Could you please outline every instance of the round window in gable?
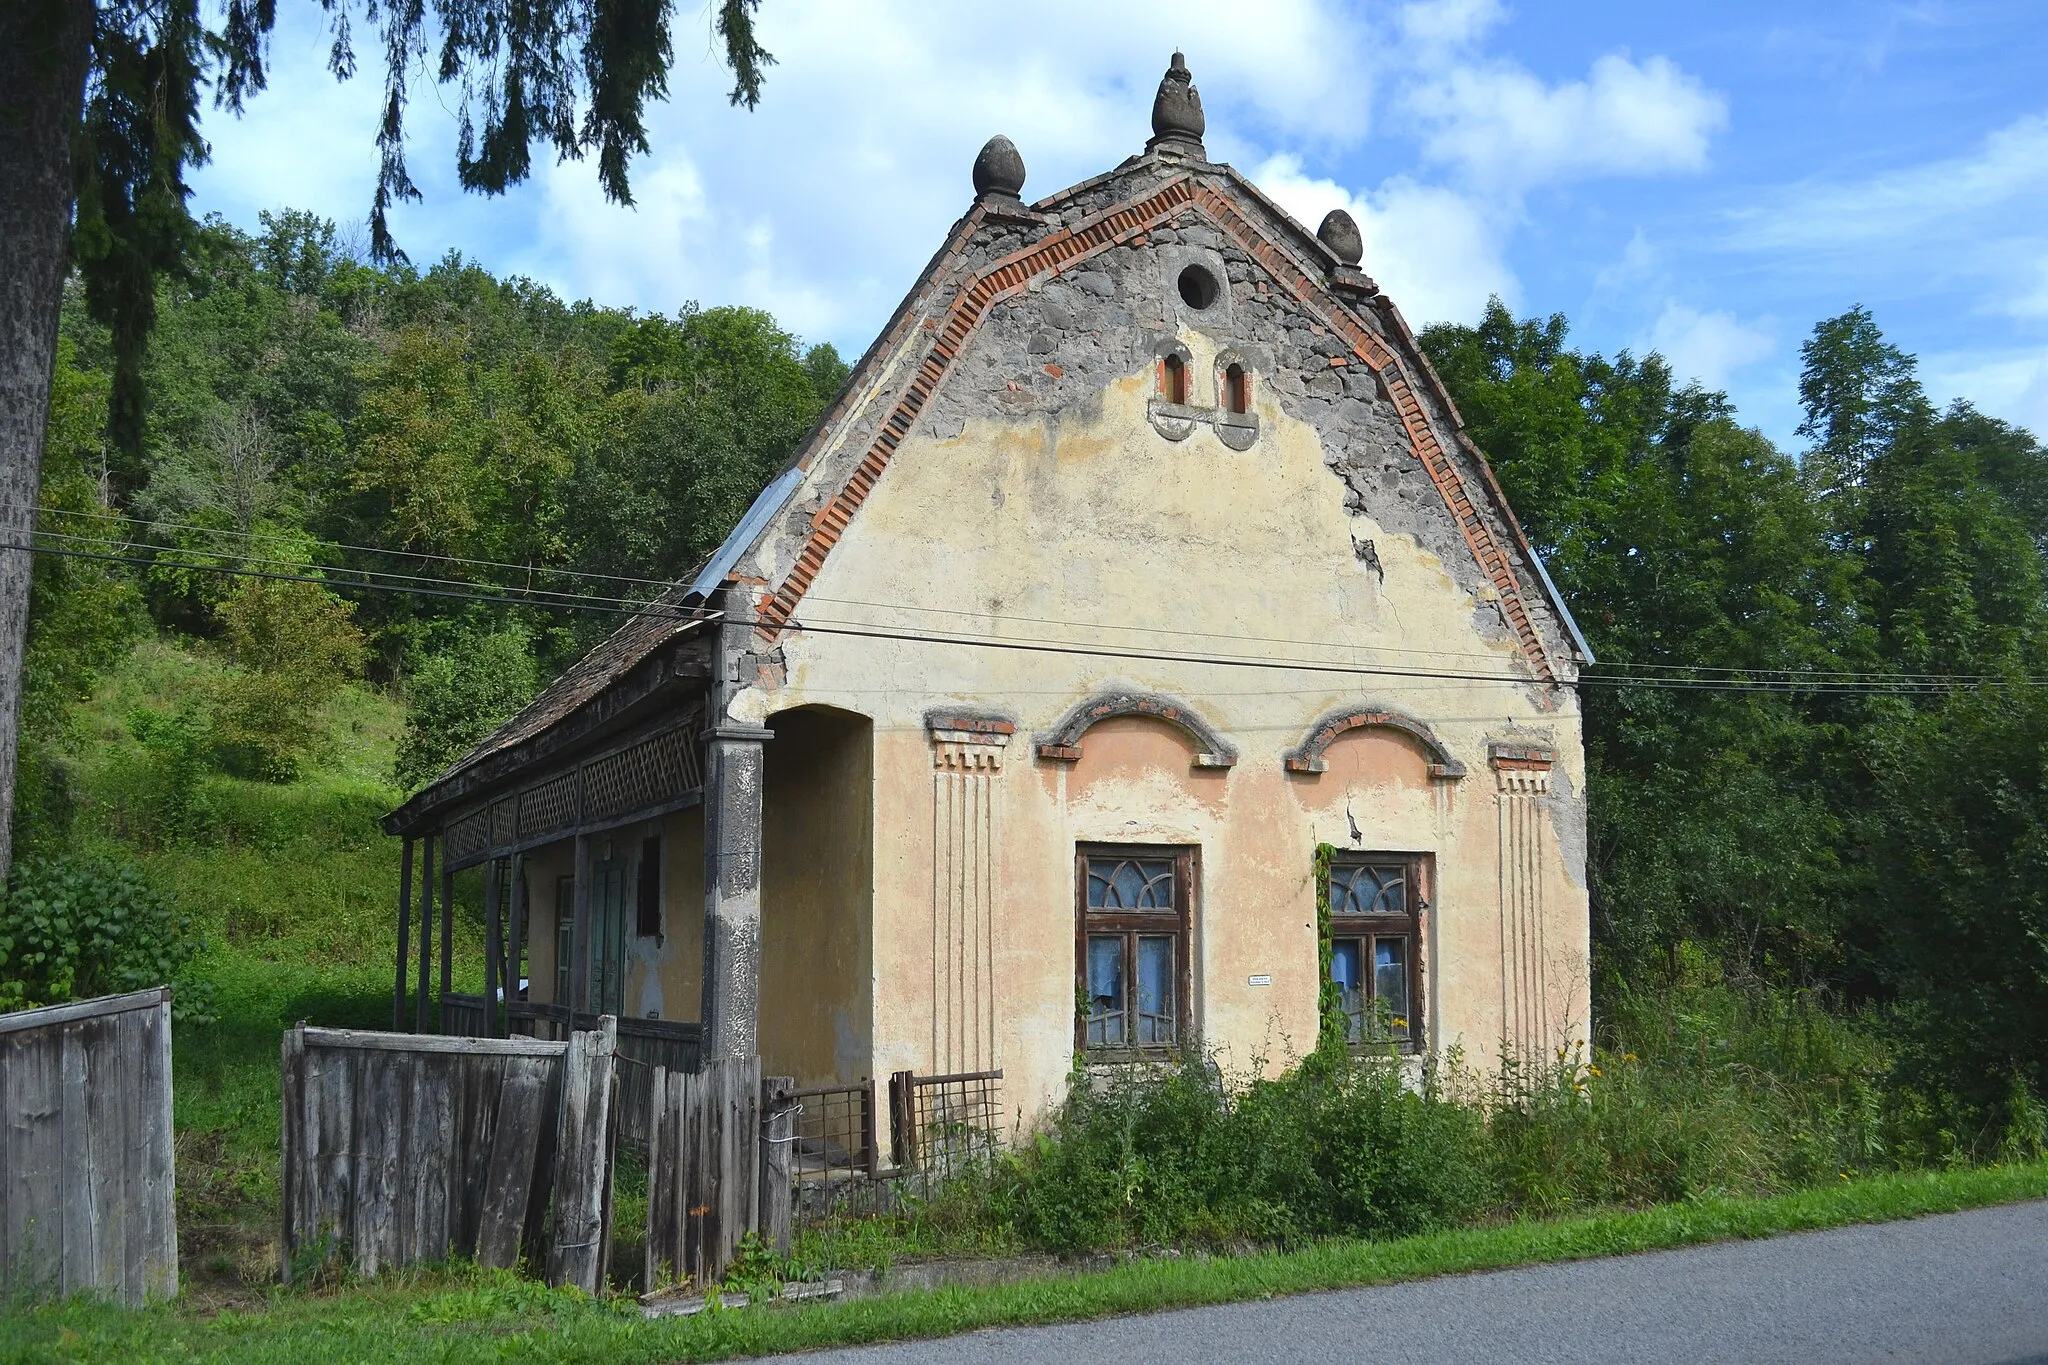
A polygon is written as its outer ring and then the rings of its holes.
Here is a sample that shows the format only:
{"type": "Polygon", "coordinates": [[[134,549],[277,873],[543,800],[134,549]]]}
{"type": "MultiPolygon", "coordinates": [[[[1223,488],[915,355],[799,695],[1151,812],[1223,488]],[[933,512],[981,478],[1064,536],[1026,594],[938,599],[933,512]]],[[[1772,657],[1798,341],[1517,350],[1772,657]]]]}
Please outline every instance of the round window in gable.
{"type": "Polygon", "coordinates": [[[1214,275],[1202,265],[1189,265],[1180,272],[1177,283],[1179,295],[1188,306],[1197,310],[1206,310],[1215,303],[1219,295],[1220,287],[1214,275]]]}

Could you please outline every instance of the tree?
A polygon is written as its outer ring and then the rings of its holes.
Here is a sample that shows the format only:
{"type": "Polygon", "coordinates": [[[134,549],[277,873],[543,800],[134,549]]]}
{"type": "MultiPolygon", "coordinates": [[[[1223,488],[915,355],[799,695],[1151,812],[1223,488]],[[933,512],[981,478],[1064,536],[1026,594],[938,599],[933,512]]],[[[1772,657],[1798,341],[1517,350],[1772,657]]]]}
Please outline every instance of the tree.
{"type": "Polygon", "coordinates": [[[249,578],[221,606],[226,642],[239,671],[222,683],[216,700],[213,732],[216,743],[260,778],[283,781],[295,776],[300,758],[318,742],[318,712],[346,682],[362,672],[363,639],[352,620],[352,607],[317,584],[305,581],[249,578]]]}
{"type": "Polygon", "coordinates": [[[526,633],[516,628],[489,632],[458,631],[442,650],[426,657],[407,684],[407,723],[396,758],[395,777],[409,791],[433,778],[528,703],[539,690],[541,681],[526,633]]]}
{"type": "MultiPolygon", "coordinates": [[[[142,353],[154,322],[158,276],[182,269],[195,228],[186,206],[185,170],[208,154],[200,130],[201,88],[211,85],[217,105],[235,112],[266,83],[267,44],[277,0],[227,0],[215,26],[203,18],[199,0],[7,0],[0,8],[0,848],[0,880],[8,869],[35,500],[65,279],[74,263],[83,276],[92,313],[112,329],[117,361],[109,424],[132,480],[142,441],[142,353]]],[[[438,36],[436,80],[455,89],[459,111],[458,172],[463,187],[491,195],[527,178],[536,142],[569,159],[593,154],[606,196],[630,204],[629,158],[647,149],[644,106],[665,95],[672,52],[668,0],[435,0],[393,5],[362,0],[362,18],[377,27],[385,59],[383,111],[376,140],[381,164],[370,220],[373,251],[387,260],[399,254],[387,223],[391,204],[420,197],[407,168],[405,119],[413,70],[438,36]]],[[[732,103],[754,108],[771,56],[754,38],[755,0],[716,0],[712,21],[734,80],[732,103]]],[[[321,0],[334,22],[330,69],[343,80],[355,72],[351,0],[321,0]]]]}

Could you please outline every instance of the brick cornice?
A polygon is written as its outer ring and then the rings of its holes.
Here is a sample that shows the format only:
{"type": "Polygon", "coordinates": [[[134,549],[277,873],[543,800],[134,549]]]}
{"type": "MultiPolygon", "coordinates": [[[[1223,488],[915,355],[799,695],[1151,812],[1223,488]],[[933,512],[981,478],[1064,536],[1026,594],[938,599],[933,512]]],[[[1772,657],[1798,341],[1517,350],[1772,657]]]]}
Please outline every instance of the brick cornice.
{"type": "Polygon", "coordinates": [[[1416,458],[1422,463],[1492,588],[1532,670],[1542,681],[1555,681],[1557,674],[1526,606],[1519,578],[1429,421],[1415,382],[1402,358],[1319,281],[1296,257],[1254,225],[1226,195],[1185,174],[1171,180],[1144,198],[1116,206],[995,262],[973,277],[939,320],[938,335],[858,466],[816,515],[794,563],[780,585],[760,599],[758,629],[768,639],[786,627],[826,559],[989,309],[1041,276],[1060,273],[1143,232],[1173,214],[1191,208],[1212,221],[1258,262],[1305,308],[1316,314],[1376,376],[1399,412],[1416,458]]]}

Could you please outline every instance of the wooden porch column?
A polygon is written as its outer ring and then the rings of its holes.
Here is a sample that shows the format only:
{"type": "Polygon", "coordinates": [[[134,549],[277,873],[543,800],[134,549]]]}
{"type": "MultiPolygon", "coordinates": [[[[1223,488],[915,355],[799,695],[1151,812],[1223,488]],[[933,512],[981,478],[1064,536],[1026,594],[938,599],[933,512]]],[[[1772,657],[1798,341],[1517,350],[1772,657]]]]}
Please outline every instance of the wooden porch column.
{"type": "Polygon", "coordinates": [[[764,743],[774,737],[770,729],[728,723],[705,731],[705,851],[706,893],[702,1041],[705,1061],[751,1058],[756,1054],[759,999],[764,743]]]}
{"type": "Polygon", "coordinates": [[[396,942],[396,970],[392,1025],[393,1032],[402,1031],[407,990],[407,971],[411,929],[410,920],[414,853],[414,842],[412,836],[405,836],[402,844],[401,879],[398,897],[398,912],[396,942]]]}
{"type": "Polygon", "coordinates": [[[490,857],[485,864],[484,916],[485,920],[484,968],[484,1037],[504,1037],[498,991],[501,966],[501,938],[499,920],[499,881],[501,861],[490,857]]]}
{"type": "Polygon", "coordinates": [[[506,989],[508,1005],[517,998],[526,963],[527,905],[526,875],[523,854],[514,854],[510,862],[510,930],[507,954],[506,989]]]}
{"type": "Polygon", "coordinates": [[[568,1000],[563,1002],[574,1012],[590,1010],[589,987],[591,937],[592,873],[589,835],[577,834],[574,845],[573,908],[571,967],[568,1000]]]}
{"type": "Polygon", "coordinates": [[[420,954],[417,976],[417,991],[414,1032],[423,1034],[429,1031],[429,1000],[431,984],[430,974],[433,954],[434,836],[430,834],[422,837],[422,873],[420,891],[420,954]]]}

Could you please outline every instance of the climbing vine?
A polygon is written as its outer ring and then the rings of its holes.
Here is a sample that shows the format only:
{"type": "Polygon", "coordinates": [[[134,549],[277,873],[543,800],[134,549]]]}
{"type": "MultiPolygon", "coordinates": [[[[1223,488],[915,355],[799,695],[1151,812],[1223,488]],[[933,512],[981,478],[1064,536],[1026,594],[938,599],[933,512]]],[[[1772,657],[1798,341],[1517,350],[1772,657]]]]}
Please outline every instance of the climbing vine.
{"type": "Polygon", "coordinates": [[[1314,855],[1314,872],[1318,944],[1319,1018],[1318,1050],[1344,1051],[1348,1043],[1347,1021],[1343,1009],[1341,991],[1332,976],[1333,945],[1330,894],[1330,876],[1335,847],[1328,843],[1317,843],[1314,855]]]}

